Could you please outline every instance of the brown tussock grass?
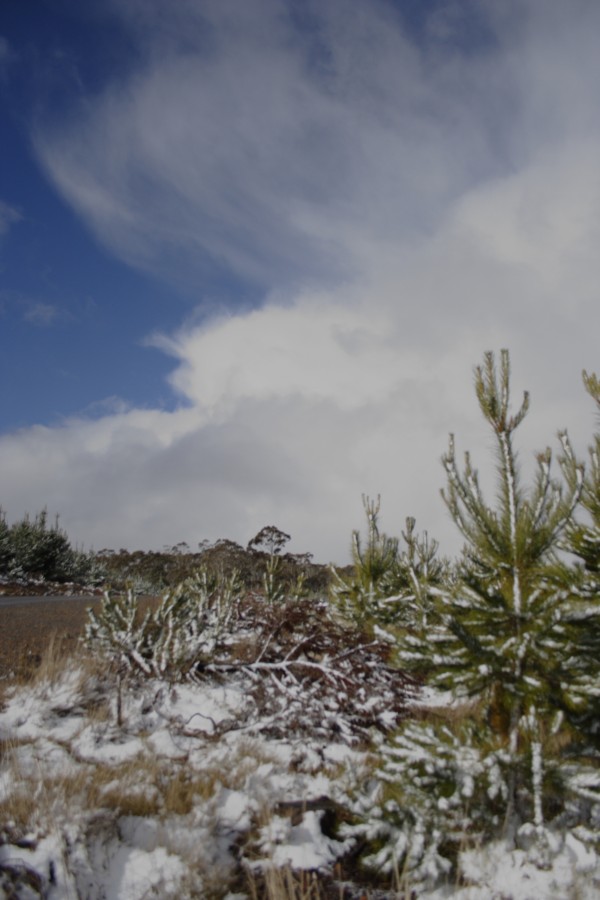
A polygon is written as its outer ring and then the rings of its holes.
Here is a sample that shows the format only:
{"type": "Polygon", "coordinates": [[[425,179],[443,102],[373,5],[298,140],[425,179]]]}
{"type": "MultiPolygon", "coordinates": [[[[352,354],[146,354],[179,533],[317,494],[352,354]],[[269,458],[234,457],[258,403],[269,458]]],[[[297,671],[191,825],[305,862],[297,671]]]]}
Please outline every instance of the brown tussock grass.
{"type": "Polygon", "coordinates": [[[182,764],[145,754],[119,764],[73,762],[72,770],[62,775],[47,774],[40,769],[34,772],[24,772],[18,761],[14,746],[5,741],[2,748],[4,766],[8,771],[14,788],[2,804],[10,820],[21,828],[40,827],[46,822],[67,817],[77,811],[93,809],[108,809],[119,815],[168,817],[188,815],[198,802],[206,802],[215,797],[222,788],[242,789],[247,778],[266,758],[256,754],[250,758],[242,747],[226,768],[216,765],[197,773],[182,764]]]}
{"type": "Polygon", "coordinates": [[[196,773],[180,766],[163,784],[161,792],[164,813],[179,815],[187,815],[198,801],[206,802],[215,797],[222,788],[233,790],[243,790],[249,777],[264,763],[274,762],[274,757],[266,753],[259,743],[248,739],[238,745],[234,753],[229,754],[226,759],[227,765],[215,764],[196,773]]]}
{"type": "Polygon", "coordinates": [[[23,773],[15,756],[9,764],[9,771],[15,787],[2,803],[8,818],[19,828],[33,830],[46,827],[50,823],[62,821],[83,810],[98,809],[111,809],[123,815],[147,816],[157,814],[160,808],[160,799],[154,785],[144,779],[138,760],[118,766],[73,763],[73,769],[67,773],[59,775],[51,775],[40,770],[32,773],[23,773]]]}
{"type": "Polygon", "coordinates": [[[12,676],[4,679],[0,684],[0,689],[14,688],[16,686],[54,685],[60,681],[66,670],[76,666],[87,677],[105,672],[107,667],[87,652],[80,641],[74,644],[72,639],[53,631],[49,635],[46,645],[42,652],[34,657],[26,651],[17,659],[12,676]]]}
{"type": "MultiPolygon", "coordinates": [[[[295,871],[289,866],[280,868],[270,867],[259,873],[254,872],[251,868],[246,870],[246,887],[252,900],[325,900],[332,897],[331,891],[326,893],[326,888],[322,880],[317,873],[305,871],[295,871]]],[[[343,898],[343,889],[340,888],[339,898],[343,898]]]]}

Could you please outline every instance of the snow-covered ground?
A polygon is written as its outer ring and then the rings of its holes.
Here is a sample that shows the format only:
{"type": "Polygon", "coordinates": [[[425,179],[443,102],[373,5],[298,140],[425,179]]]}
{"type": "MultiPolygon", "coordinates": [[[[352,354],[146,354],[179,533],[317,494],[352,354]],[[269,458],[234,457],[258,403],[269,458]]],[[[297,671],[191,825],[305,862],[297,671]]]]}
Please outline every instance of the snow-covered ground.
{"type": "MultiPolygon", "coordinates": [[[[247,872],[258,871],[269,865],[327,872],[352,849],[352,840],[332,837],[327,826],[328,811],[353,810],[357,794],[372,777],[372,760],[366,744],[296,733],[274,737],[272,715],[262,719],[240,673],[219,681],[171,686],[157,679],[123,689],[119,714],[116,683],[100,671],[74,663],[57,676],[6,690],[0,721],[0,898],[85,898],[89,900],[137,900],[143,898],[251,898],[247,872]]],[[[417,892],[429,900],[452,897],[462,900],[555,900],[600,897],[600,864],[596,853],[571,834],[556,836],[550,865],[539,867],[525,849],[508,851],[501,843],[464,851],[461,861],[462,883],[417,892]]],[[[409,896],[389,889],[362,895],[375,898],[409,896]]],[[[359,898],[362,894],[348,883],[335,896],[359,898]]]]}
{"type": "Polygon", "coordinates": [[[260,736],[261,727],[270,724],[248,721],[248,697],[241,680],[232,679],[226,686],[213,684],[170,687],[152,680],[141,689],[124,692],[121,727],[116,724],[116,695],[103,707],[101,678],[72,669],[55,681],[10,690],[0,720],[2,767],[0,778],[0,865],[30,873],[31,896],[105,898],[233,896],[227,888],[239,873],[239,859],[257,867],[263,859],[307,869],[327,868],[346,850],[343,843],[323,836],[319,826],[322,810],[301,811],[302,802],[324,797],[333,802],[347,802],[347,791],[364,765],[364,755],[343,744],[308,743],[306,739],[274,740],[260,736]],[[228,730],[228,723],[243,722],[247,724],[228,730]]]}

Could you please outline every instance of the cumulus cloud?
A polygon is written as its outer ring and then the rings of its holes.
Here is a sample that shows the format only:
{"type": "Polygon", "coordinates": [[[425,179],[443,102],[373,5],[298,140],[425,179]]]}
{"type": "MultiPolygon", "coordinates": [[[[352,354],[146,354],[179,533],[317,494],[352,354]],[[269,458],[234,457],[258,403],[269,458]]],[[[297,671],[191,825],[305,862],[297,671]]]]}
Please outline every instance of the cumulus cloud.
{"type": "Polygon", "coordinates": [[[246,5],[189,1],[167,20],[160,2],[115,4],[142,48],[137,72],[34,136],[39,158],[56,186],[109,249],[127,262],[175,281],[198,282],[210,267],[230,271],[263,290],[259,308],[193,319],[176,333],[150,339],[174,360],[170,382],[182,401],[177,412],[131,409],[53,429],[34,428],[0,439],[0,460],[9,485],[4,503],[9,509],[48,503],[79,538],[98,545],[153,545],[220,536],[246,541],[264,524],[275,524],[294,534],[296,549],[314,549],[320,559],[345,557],[350,530],[361,523],[360,493],[383,493],[385,526],[397,533],[410,513],[448,548],[456,546],[437,491],[444,481],[439,461],[449,430],[480,459],[490,446],[472,394],[471,369],[485,350],[508,346],[512,352],[516,388],[532,388],[533,409],[523,439],[533,450],[548,443],[559,426],[569,426],[581,447],[593,428],[593,415],[580,384],[580,368],[597,369],[600,120],[595,92],[600,68],[594,46],[600,10],[588,2],[535,4],[440,4],[415,37],[391,3],[309,5],[305,22],[294,20],[287,5],[261,0],[246,5]],[[473,32],[467,42],[465,12],[473,32]]]}

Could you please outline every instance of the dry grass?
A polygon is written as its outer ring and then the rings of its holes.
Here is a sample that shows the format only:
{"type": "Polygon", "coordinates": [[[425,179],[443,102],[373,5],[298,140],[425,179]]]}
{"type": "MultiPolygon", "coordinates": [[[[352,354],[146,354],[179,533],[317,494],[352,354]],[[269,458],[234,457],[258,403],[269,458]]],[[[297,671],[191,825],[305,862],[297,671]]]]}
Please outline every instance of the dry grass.
{"type": "Polygon", "coordinates": [[[74,675],[76,679],[73,690],[78,699],[78,708],[84,712],[88,723],[99,723],[107,721],[111,715],[111,697],[114,693],[114,681],[107,670],[105,662],[88,651],[81,642],[75,644],[53,633],[37,665],[26,672],[22,669],[5,689],[23,686],[27,686],[40,691],[52,702],[52,690],[70,675],[74,675]]]}
{"type": "Polygon", "coordinates": [[[119,766],[84,764],[75,764],[72,770],[63,775],[52,775],[39,771],[32,773],[22,773],[16,758],[8,764],[8,770],[15,787],[4,799],[3,806],[6,818],[21,830],[42,830],[52,823],[68,820],[83,810],[108,809],[120,815],[153,816],[165,812],[162,796],[155,783],[156,778],[155,765],[144,766],[142,760],[134,760],[119,766]],[[154,778],[148,778],[149,769],[154,778]]]}
{"type": "Polygon", "coordinates": [[[243,788],[249,775],[270,758],[249,741],[244,743],[221,764],[195,772],[184,763],[162,759],[154,755],[144,754],[119,764],[73,762],[68,773],[57,775],[45,772],[40,764],[32,772],[29,763],[26,771],[19,761],[18,746],[5,740],[0,746],[0,760],[14,787],[2,802],[4,814],[19,830],[42,828],[49,822],[66,819],[81,810],[108,809],[119,815],[168,817],[188,815],[197,803],[205,803],[216,797],[222,788],[238,790],[243,788]]]}
{"type": "Polygon", "coordinates": [[[64,636],[60,636],[54,631],[50,636],[46,649],[43,653],[39,664],[35,670],[31,672],[30,677],[31,680],[39,683],[44,682],[52,685],[57,683],[64,673],[65,667],[73,658],[73,649],[72,645],[68,644],[64,636]]]}
{"type": "Polygon", "coordinates": [[[455,727],[460,728],[465,722],[485,717],[486,705],[483,700],[475,698],[459,703],[455,703],[442,706],[429,706],[425,703],[414,706],[411,710],[411,718],[420,721],[426,721],[436,724],[444,724],[451,728],[455,727]]]}
{"type": "Polygon", "coordinates": [[[20,782],[16,788],[2,801],[3,813],[3,827],[7,827],[23,834],[34,829],[39,821],[39,803],[37,792],[31,790],[30,785],[26,782],[20,782]]]}
{"type": "Polygon", "coordinates": [[[71,638],[54,631],[50,633],[44,649],[38,654],[34,656],[25,649],[21,648],[20,653],[15,659],[14,670],[10,677],[5,677],[0,684],[4,691],[15,686],[43,684],[53,685],[57,683],[64,674],[66,668],[76,665],[90,675],[94,667],[96,672],[100,671],[100,664],[87,653],[79,642],[75,643],[71,638]]]}
{"type": "Polygon", "coordinates": [[[363,887],[352,881],[343,880],[340,871],[333,877],[319,874],[319,872],[295,870],[290,865],[282,867],[271,867],[261,872],[246,868],[244,889],[252,900],[351,900],[380,900],[384,897],[388,900],[414,900],[415,892],[407,883],[401,883],[400,873],[394,879],[394,884],[388,889],[363,887]]]}
{"type": "MultiPolygon", "coordinates": [[[[252,900],[325,900],[332,896],[317,873],[300,871],[296,872],[290,866],[280,868],[270,867],[258,874],[251,869],[247,869],[246,886],[252,900]]],[[[340,888],[339,897],[343,900],[343,889],[340,888]]]]}

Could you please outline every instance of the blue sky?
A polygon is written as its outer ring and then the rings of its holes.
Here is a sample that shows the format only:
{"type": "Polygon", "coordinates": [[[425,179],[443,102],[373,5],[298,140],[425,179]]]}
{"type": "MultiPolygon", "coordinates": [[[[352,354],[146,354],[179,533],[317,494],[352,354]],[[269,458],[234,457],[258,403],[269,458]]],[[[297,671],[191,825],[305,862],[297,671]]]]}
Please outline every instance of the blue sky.
{"type": "Polygon", "coordinates": [[[444,476],[439,461],[451,430],[485,470],[489,445],[472,396],[472,367],[487,349],[511,348],[516,390],[532,389],[532,412],[523,431],[523,462],[566,425],[583,451],[595,420],[580,384],[581,368],[597,369],[600,204],[599,7],[590,0],[477,0],[357,0],[179,0],[175,5],[153,0],[4,0],[0,13],[0,363],[3,387],[0,404],[1,503],[11,520],[45,506],[58,513],[73,539],[94,546],[152,547],[226,537],[245,542],[267,523],[293,534],[295,547],[325,559],[345,559],[350,531],[361,523],[361,492],[383,495],[384,526],[397,534],[408,514],[451,550],[457,543],[439,496],[444,476]]]}
{"type": "MultiPolygon", "coordinates": [[[[135,404],[173,405],[174,398],[164,378],[171,367],[166,358],[145,346],[144,339],[157,328],[174,328],[198,300],[193,287],[154,278],[124,263],[107,251],[51,183],[35,149],[35,131],[84,104],[86,97],[105,90],[116,74],[126,75],[135,46],[117,15],[103,14],[91,4],[34,0],[25,4],[9,0],[3,6],[0,26],[4,50],[0,60],[3,133],[0,149],[0,197],[5,207],[6,230],[1,255],[2,382],[11,385],[0,405],[0,430],[4,433],[26,425],[59,423],[65,416],[81,413],[96,415],[113,399],[135,404]]],[[[227,303],[249,294],[242,284],[232,284],[226,273],[208,272],[200,290],[214,290],[227,303]]]]}

